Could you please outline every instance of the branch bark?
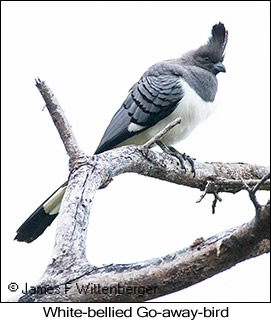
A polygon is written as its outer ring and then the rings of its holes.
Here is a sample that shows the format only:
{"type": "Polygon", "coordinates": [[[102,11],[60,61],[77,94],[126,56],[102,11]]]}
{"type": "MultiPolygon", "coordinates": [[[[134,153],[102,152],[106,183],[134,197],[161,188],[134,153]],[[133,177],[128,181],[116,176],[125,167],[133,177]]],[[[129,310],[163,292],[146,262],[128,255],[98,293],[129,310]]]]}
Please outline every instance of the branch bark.
{"type": "Polygon", "coordinates": [[[251,189],[250,196],[254,196],[258,189],[269,190],[270,182],[266,181],[257,186],[259,182],[269,171],[268,167],[239,163],[205,163],[195,162],[197,176],[193,177],[192,173],[184,171],[175,157],[162,153],[150,150],[145,146],[127,146],[105,152],[99,155],[88,157],[79,149],[68,123],[56,99],[50,89],[42,82],[38,80],[37,84],[61,136],[71,160],[70,166],[71,170],[67,190],[64,197],[58,218],[58,222],[54,249],[51,261],[42,277],[35,287],[35,294],[31,291],[17,296],[10,301],[31,302],[52,302],[71,301],[94,302],[142,301],[152,299],[185,288],[225,270],[244,260],[257,256],[270,251],[270,202],[263,206],[257,205],[255,218],[250,222],[225,231],[204,241],[199,241],[186,248],[165,256],[133,264],[127,264],[111,265],[98,268],[88,263],[85,252],[89,214],[97,190],[106,187],[114,177],[128,172],[132,172],[186,186],[197,188],[208,193],[217,194],[221,192],[236,193],[244,189],[251,189]]]}
{"type": "Polygon", "coordinates": [[[38,78],[36,81],[36,85],[45,102],[50,115],[57,129],[61,139],[63,143],[67,153],[70,158],[70,171],[76,166],[72,163],[77,163],[82,161],[84,162],[86,156],[84,152],[80,149],[78,145],[75,137],[71,129],[71,127],[56,97],[49,87],[48,87],[44,81],[42,81],[38,78]]]}

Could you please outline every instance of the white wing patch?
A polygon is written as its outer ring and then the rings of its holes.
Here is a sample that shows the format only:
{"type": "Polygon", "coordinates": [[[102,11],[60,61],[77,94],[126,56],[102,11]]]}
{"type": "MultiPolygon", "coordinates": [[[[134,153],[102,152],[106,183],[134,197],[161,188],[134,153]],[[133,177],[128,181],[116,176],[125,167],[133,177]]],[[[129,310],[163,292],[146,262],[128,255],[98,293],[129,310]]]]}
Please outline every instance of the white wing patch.
{"type": "Polygon", "coordinates": [[[144,126],[138,125],[134,123],[130,123],[128,127],[128,131],[131,132],[137,132],[145,128],[144,126]]]}
{"type": "Polygon", "coordinates": [[[62,199],[66,189],[66,186],[65,186],[61,188],[43,205],[43,207],[45,212],[50,215],[54,215],[58,213],[60,208],[61,202],[62,199]]]}

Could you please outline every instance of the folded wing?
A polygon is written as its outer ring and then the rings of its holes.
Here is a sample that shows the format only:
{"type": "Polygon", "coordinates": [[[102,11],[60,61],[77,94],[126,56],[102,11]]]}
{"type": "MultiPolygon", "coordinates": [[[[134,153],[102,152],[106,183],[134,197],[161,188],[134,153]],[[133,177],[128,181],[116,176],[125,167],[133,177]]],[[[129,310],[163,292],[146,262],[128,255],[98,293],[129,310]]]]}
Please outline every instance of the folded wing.
{"type": "Polygon", "coordinates": [[[120,144],[124,141],[151,127],[174,111],[178,103],[183,97],[183,90],[179,81],[179,77],[175,75],[167,75],[153,76],[144,76],[134,85],[120,108],[113,117],[95,153],[97,154],[110,149],[120,144]]]}

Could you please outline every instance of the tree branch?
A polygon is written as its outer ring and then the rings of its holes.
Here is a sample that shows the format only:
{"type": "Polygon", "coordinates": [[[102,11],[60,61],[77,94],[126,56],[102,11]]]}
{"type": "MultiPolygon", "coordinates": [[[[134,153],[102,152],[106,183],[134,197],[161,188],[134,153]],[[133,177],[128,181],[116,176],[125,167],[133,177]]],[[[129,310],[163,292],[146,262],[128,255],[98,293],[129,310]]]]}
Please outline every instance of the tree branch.
{"type": "MultiPolygon", "coordinates": [[[[207,192],[212,194],[221,192],[236,193],[245,189],[243,179],[249,187],[255,186],[269,171],[269,167],[262,166],[243,163],[223,163],[219,162],[205,163],[201,163],[195,160],[195,166],[197,175],[194,179],[192,172],[184,172],[177,159],[173,156],[163,153],[151,150],[142,150],[141,146],[125,146],[105,152],[94,157],[97,163],[96,167],[104,169],[105,175],[104,184],[116,176],[124,173],[131,172],[186,186],[193,188],[197,188],[203,191],[206,189],[206,185],[208,184],[207,192]]],[[[260,190],[270,190],[270,181],[266,181],[260,188],[260,190]]],[[[186,161],[186,167],[189,168],[189,163],[186,161]]]]}
{"type": "Polygon", "coordinates": [[[45,102],[50,115],[57,129],[63,143],[65,147],[67,153],[70,158],[70,169],[73,169],[75,166],[71,163],[75,161],[75,160],[80,161],[85,159],[85,155],[83,151],[79,147],[72,131],[69,123],[56,97],[49,87],[45,83],[38,78],[36,80],[36,85],[45,102]]]}
{"type": "Polygon", "coordinates": [[[77,276],[69,277],[55,284],[44,282],[40,286],[48,286],[55,292],[50,294],[31,294],[21,295],[10,301],[31,302],[60,302],[64,301],[75,302],[130,302],[145,301],[177,291],[181,290],[206,279],[218,273],[228,269],[240,262],[270,251],[270,203],[257,212],[257,216],[250,222],[218,234],[192,247],[187,248],[162,257],[132,264],[114,264],[98,268],[92,268],[77,276]]]}
{"type": "Polygon", "coordinates": [[[29,293],[15,297],[11,301],[31,302],[82,301],[104,301],[108,302],[127,301],[141,301],[155,298],[185,288],[227,269],[244,260],[270,251],[270,203],[256,208],[256,217],[250,222],[216,235],[204,241],[200,240],[189,247],[168,255],[138,263],[113,265],[98,268],[88,263],[85,252],[87,235],[88,220],[92,204],[97,190],[107,186],[115,176],[129,172],[133,172],[178,184],[196,188],[205,191],[202,198],[208,193],[213,193],[218,200],[218,192],[226,192],[235,193],[246,188],[254,188],[254,195],[257,189],[270,190],[270,181],[266,181],[269,170],[267,167],[238,163],[206,163],[194,162],[198,175],[194,178],[192,173],[184,171],[179,164],[177,159],[167,154],[146,149],[157,139],[142,146],[128,146],[115,149],[90,157],[85,156],[78,147],[65,116],[52,92],[44,83],[38,80],[37,85],[44,99],[69,155],[73,161],[68,185],[59,214],[55,243],[52,259],[40,281],[36,284],[36,289],[43,291],[50,287],[50,293],[29,293]],[[82,285],[88,290],[82,291],[82,285]]]}

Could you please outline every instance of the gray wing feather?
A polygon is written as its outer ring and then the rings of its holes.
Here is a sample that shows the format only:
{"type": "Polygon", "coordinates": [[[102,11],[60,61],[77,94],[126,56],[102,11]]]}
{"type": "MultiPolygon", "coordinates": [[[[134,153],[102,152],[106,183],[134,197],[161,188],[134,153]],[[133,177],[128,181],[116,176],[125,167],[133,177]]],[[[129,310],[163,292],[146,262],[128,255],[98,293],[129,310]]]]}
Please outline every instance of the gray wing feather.
{"type": "Polygon", "coordinates": [[[97,154],[110,149],[120,144],[127,139],[151,127],[174,111],[178,103],[183,97],[183,90],[179,81],[179,77],[175,75],[170,75],[152,76],[143,76],[132,88],[126,99],[120,108],[113,117],[95,153],[97,154]],[[131,132],[127,130],[131,122],[142,126],[145,128],[137,132],[131,132]]]}

